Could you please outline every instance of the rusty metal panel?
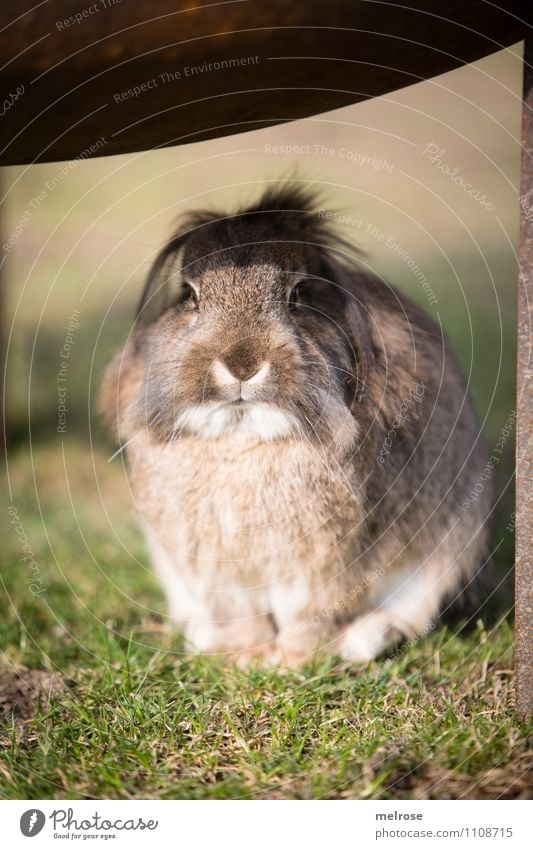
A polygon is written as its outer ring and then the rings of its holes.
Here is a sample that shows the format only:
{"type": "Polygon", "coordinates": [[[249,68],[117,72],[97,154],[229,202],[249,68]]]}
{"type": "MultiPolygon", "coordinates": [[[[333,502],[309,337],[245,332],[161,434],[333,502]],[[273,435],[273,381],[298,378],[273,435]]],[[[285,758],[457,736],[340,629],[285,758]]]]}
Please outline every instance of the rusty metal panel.
{"type": "Polygon", "coordinates": [[[524,81],[520,215],[518,350],[517,401],[516,551],[516,618],[515,622],[516,644],[517,707],[520,715],[525,718],[533,714],[533,455],[533,367],[532,360],[533,275],[533,35],[526,40],[524,62],[524,81]]]}
{"type": "Polygon", "coordinates": [[[117,154],[214,138],[309,116],[392,91],[458,67],[523,39],[526,29],[527,0],[509,0],[503,5],[478,0],[410,0],[409,4],[373,3],[350,0],[324,0],[216,3],[207,0],[159,0],[155,3],[98,2],[84,7],[78,0],[19,0],[0,4],[1,101],[7,105],[0,126],[0,164],[5,165],[117,154]]]}

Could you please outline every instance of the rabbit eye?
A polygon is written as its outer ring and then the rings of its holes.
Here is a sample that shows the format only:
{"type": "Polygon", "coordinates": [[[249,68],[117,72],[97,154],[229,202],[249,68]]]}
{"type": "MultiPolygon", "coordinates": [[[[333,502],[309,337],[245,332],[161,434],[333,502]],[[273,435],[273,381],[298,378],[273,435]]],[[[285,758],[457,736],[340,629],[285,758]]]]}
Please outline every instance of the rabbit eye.
{"type": "Polygon", "coordinates": [[[182,291],[179,304],[189,303],[195,307],[193,308],[198,308],[198,296],[196,290],[189,282],[183,281],[182,286],[182,291]]]}
{"type": "Polygon", "coordinates": [[[294,311],[298,305],[302,303],[302,284],[298,282],[293,288],[290,293],[288,302],[289,310],[294,311]]]}

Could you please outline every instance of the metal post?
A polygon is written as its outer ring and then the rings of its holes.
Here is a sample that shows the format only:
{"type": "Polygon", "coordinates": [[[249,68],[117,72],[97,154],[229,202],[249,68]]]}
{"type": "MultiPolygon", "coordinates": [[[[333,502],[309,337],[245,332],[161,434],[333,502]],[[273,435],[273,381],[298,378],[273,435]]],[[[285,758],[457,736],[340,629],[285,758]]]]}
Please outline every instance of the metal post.
{"type": "Polygon", "coordinates": [[[525,40],[520,215],[519,282],[517,403],[516,531],[516,594],[515,609],[517,709],[520,716],[527,719],[533,712],[533,456],[533,364],[531,359],[533,331],[533,36],[529,35],[525,40]]]}

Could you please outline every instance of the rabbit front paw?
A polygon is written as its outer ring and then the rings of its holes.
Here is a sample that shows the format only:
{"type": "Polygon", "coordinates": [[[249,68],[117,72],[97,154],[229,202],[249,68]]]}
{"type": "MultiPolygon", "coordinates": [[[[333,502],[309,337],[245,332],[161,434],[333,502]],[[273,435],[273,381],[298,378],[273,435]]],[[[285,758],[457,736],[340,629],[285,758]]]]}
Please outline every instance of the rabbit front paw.
{"type": "Polygon", "coordinates": [[[236,660],[242,658],[267,658],[269,654],[276,653],[276,636],[274,626],[270,616],[257,616],[247,620],[237,620],[225,622],[219,622],[208,620],[198,622],[189,622],[185,629],[185,634],[187,647],[191,652],[218,655],[231,660],[236,660]]]}

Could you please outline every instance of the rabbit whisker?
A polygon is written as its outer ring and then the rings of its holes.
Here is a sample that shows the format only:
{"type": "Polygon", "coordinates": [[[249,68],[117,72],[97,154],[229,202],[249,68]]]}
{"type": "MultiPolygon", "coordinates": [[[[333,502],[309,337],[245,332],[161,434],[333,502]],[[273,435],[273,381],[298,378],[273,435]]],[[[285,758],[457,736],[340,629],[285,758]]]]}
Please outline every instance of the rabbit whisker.
{"type": "Polygon", "coordinates": [[[123,452],[130,444],[142,435],[142,432],[139,432],[129,439],[114,452],[112,456],[108,459],[108,463],[110,462],[123,452]]]}

